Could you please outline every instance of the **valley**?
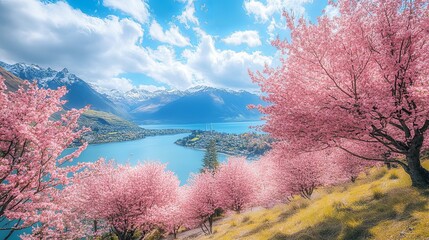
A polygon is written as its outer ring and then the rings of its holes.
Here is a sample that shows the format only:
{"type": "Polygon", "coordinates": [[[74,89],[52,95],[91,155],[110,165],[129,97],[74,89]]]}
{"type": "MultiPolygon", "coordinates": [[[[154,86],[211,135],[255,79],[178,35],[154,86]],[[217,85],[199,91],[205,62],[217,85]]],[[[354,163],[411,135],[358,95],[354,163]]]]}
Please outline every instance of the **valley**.
{"type": "MultiPolygon", "coordinates": [[[[24,80],[37,83],[39,87],[47,89],[56,89],[60,87],[66,87],[68,91],[63,98],[66,102],[64,110],[89,106],[90,110],[86,111],[79,119],[79,126],[92,129],[81,137],[90,144],[126,141],[140,139],[150,136],[167,135],[171,134],[188,133],[195,129],[148,129],[140,127],[136,123],[151,123],[162,124],[171,123],[178,124],[224,122],[260,120],[260,113],[255,110],[250,110],[246,107],[250,104],[262,104],[258,95],[244,91],[235,91],[199,86],[183,91],[176,90],[172,91],[164,90],[159,90],[152,92],[136,88],[124,93],[113,90],[107,91],[96,87],[88,83],[65,68],[61,71],[57,71],[50,68],[44,68],[34,64],[19,63],[13,64],[8,64],[0,61],[0,75],[6,79],[6,84],[11,91],[16,91],[24,80]]],[[[219,145],[222,152],[235,155],[255,155],[237,147],[229,148],[219,145]]],[[[204,148],[204,142],[199,142],[197,148],[204,148]]],[[[75,142],[71,146],[79,146],[81,142],[75,142]]],[[[181,144],[185,146],[195,148],[195,145],[181,144]]]]}

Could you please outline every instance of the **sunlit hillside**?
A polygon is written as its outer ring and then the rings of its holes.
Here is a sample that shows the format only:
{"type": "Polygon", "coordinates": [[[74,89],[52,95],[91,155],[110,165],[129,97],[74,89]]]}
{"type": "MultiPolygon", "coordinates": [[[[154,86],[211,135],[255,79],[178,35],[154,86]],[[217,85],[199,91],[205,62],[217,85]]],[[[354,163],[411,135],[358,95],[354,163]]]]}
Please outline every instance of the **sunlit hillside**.
{"type": "MultiPolygon", "coordinates": [[[[269,209],[253,209],[241,214],[235,214],[218,221],[214,228],[214,234],[210,236],[205,236],[197,234],[193,235],[182,233],[182,239],[269,239],[273,240],[288,239],[392,239],[429,239],[429,192],[413,189],[409,179],[401,168],[389,170],[385,168],[375,168],[366,174],[362,174],[357,182],[317,190],[311,201],[297,197],[288,204],[279,205],[269,209]]],[[[425,161],[425,166],[429,168],[429,161],[425,161]]]]}

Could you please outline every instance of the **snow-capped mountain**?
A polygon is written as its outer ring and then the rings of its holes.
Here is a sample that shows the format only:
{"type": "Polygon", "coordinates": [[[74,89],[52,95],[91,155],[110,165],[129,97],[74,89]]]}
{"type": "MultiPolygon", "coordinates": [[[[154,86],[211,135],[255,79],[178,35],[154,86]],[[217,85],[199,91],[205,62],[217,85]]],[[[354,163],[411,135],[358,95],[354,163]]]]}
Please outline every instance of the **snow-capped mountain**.
{"type": "Polygon", "coordinates": [[[65,106],[67,108],[82,108],[87,105],[91,105],[91,109],[108,112],[124,117],[129,117],[128,113],[125,110],[118,106],[106,97],[95,90],[86,82],[75,75],[69,72],[67,67],[60,71],[57,71],[50,68],[46,69],[34,64],[17,63],[12,65],[2,62],[0,62],[0,66],[4,68],[7,71],[22,79],[32,82],[36,81],[40,87],[52,89],[56,89],[59,87],[65,86],[68,91],[64,98],[67,102],[65,106]]]}
{"type": "Polygon", "coordinates": [[[234,121],[257,120],[261,117],[260,113],[255,110],[250,110],[246,107],[250,104],[263,104],[258,95],[243,90],[237,91],[226,89],[221,89],[205,86],[196,86],[183,91],[175,90],[169,90],[150,92],[146,90],[135,88],[124,93],[116,90],[104,91],[107,97],[114,102],[127,110],[136,122],[151,123],[194,123],[213,122],[234,121]]]}
{"type": "Polygon", "coordinates": [[[134,120],[141,122],[160,123],[198,123],[213,122],[234,121],[259,120],[261,116],[259,112],[255,110],[250,110],[246,107],[250,104],[264,104],[258,95],[244,91],[234,91],[209,87],[198,86],[184,91],[157,91],[152,97],[145,99],[141,99],[133,105],[130,106],[130,113],[134,120]]]}
{"type": "Polygon", "coordinates": [[[236,91],[203,86],[197,86],[183,91],[175,90],[160,90],[152,92],[139,88],[135,88],[125,93],[117,90],[110,90],[102,89],[97,86],[89,84],[75,75],[71,73],[65,68],[61,71],[57,71],[50,68],[43,68],[37,65],[20,63],[10,65],[0,61],[0,66],[22,79],[32,81],[37,81],[40,87],[55,89],[62,86],[67,86],[68,92],[64,99],[68,101],[66,105],[67,108],[81,108],[89,104],[92,109],[102,111],[109,112],[120,116],[132,119],[137,122],[166,123],[198,123],[211,122],[234,121],[256,120],[260,118],[260,113],[255,110],[250,110],[246,107],[250,104],[264,104],[257,94],[244,91],[236,91]]]}

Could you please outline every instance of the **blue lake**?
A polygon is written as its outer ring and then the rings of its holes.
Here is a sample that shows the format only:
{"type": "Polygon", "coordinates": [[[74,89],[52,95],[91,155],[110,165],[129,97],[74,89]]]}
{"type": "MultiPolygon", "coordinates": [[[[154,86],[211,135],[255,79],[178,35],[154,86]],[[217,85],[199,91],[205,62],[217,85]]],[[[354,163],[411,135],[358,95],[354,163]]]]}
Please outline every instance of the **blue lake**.
{"type": "MultiPolygon", "coordinates": [[[[74,161],[87,162],[92,162],[102,157],[108,160],[113,159],[116,163],[134,165],[140,162],[152,161],[156,161],[167,164],[167,169],[173,171],[178,177],[182,184],[185,184],[191,173],[198,173],[202,164],[202,159],[205,152],[184,147],[174,144],[175,141],[188,135],[189,134],[178,134],[176,135],[169,135],[150,137],[138,140],[101,144],[95,144],[89,145],[85,151],[74,161]]],[[[234,122],[224,123],[202,124],[155,125],[141,125],[141,127],[151,129],[173,129],[214,130],[219,132],[234,133],[242,133],[256,130],[249,127],[260,125],[264,122],[258,121],[256,122],[234,122]]],[[[228,157],[223,154],[218,154],[219,161],[223,161],[228,157]]]]}

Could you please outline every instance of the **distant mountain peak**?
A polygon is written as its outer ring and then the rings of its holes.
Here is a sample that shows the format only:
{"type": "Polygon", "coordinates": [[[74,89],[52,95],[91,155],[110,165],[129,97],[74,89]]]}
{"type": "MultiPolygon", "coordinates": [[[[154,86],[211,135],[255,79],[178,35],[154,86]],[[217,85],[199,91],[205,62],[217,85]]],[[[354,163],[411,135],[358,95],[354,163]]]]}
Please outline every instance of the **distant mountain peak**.
{"type": "Polygon", "coordinates": [[[208,86],[202,85],[198,85],[187,89],[186,92],[194,93],[195,92],[206,92],[217,91],[221,91],[231,93],[244,93],[249,91],[243,90],[237,90],[224,88],[220,88],[208,86]]]}
{"type": "Polygon", "coordinates": [[[62,68],[64,69],[60,71],[61,73],[68,74],[69,72],[70,71],[66,68],[62,68]]]}
{"type": "Polygon", "coordinates": [[[86,82],[70,72],[67,68],[63,68],[60,72],[47,67],[46,69],[34,64],[18,63],[11,65],[0,61],[0,66],[4,67],[5,70],[24,80],[35,81],[41,87],[49,89],[56,89],[59,87],[65,86],[68,91],[64,98],[67,102],[65,107],[70,108],[81,108],[91,104],[91,109],[104,111],[116,114],[121,116],[128,117],[128,114],[122,109],[105,96],[96,91],[86,82]]]}

